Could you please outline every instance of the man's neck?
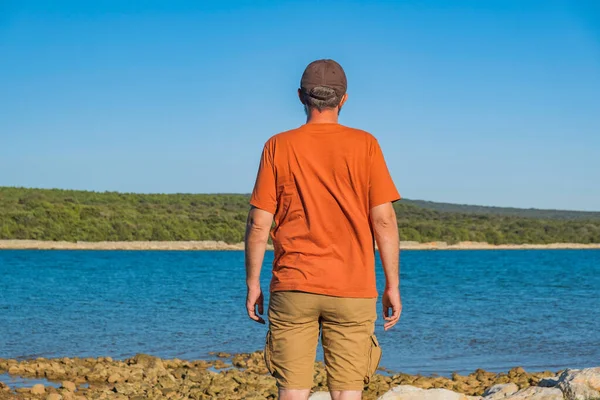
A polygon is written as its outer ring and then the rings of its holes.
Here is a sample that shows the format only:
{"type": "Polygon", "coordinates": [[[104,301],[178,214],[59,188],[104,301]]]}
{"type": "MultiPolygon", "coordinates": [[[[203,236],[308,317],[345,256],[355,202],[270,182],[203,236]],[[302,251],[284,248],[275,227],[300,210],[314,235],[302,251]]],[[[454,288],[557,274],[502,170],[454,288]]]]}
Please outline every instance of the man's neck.
{"type": "Polygon", "coordinates": [[[320,112],[316,109],[311,109],[308,114],[306,123],[308,124],[325,123],[329,123],[338,124],[338,109],[336,108],[334,109],[326,109],[320,112]]]}

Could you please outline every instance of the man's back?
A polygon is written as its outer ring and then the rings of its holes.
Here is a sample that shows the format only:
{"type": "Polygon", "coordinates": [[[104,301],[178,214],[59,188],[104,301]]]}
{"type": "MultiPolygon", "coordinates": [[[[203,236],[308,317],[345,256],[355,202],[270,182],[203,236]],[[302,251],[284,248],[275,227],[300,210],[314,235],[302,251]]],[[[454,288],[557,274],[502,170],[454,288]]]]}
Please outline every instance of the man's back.
{"type": "Polygon", "coordinates": [[[306,112],[307,122],[299,128],[274,136],[265,144],[255,185],[250,201],[253,206],[248,214],[245,242],[246,283],[247,287],[246,310],[252,320],[263,324],[264,298],[260,284],[260,274],[269,233],[273,240],[275,251],[268,315],[269,328],[265,342],[265,365],[277,382],[280,400],[307,400],[313,383],[313,370],[318,339],[321,337],[331,399],[357,400],[361,398],[364,385],[369,383],[379,364],[382,353],[374,333],[377,295],[375,283],[374,240],[378,244],[386,282],[382,298],[385,331],[397,324],[402,308],[399,289],[399,242],[396,216],[392,203],[400,198],[388,171],[378,141],[367,132],[342,126],[338,122],[338,115],[348,97],[346,76],[341,66],[333,60],[318,60],[306,66],[297,94],[306,112]]]}
{"type": "Polygon", "coordinates": [[[367,132],[331,123],[303,125],[299,128],[276,135],[267,142],[263,151],[257,182],[251,201],[253,206],[272,212],[275,216],[275,226],[272,237],[275,248],[275,256],[271,291],[296,290],[319,294],[349,297],[376,297],[373,240],[369,220],[369,210],[373,207],[399,198],[386,166],[379,146],[375,138],[367,132]]]}

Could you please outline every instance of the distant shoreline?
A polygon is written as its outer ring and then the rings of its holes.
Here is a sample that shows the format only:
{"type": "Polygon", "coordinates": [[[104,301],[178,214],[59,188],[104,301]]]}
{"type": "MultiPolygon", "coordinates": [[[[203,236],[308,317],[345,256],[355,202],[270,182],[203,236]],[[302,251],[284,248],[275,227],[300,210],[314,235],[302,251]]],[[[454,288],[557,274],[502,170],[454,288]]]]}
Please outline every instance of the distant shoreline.
{"type": "MultiPolygon", "coordinates": [[[[34,240],[0,240],[0,249],[32,249],[55,250],[202,250],[206,251],[213,250],[244,250],[244,243],[230,244],[219,241],[139,241],[85,242],[48,241],[34,240]]],[[[451,245],[444,242],[437,242],[423,243],[402,241],[400,245],[401,250],[509,250],[532,249],[600,249],[600,243],[594,244],[563,243],[545,244],[516,244],[494,245],[482,242],[461,242],[451,245]]],[[[272,250],[272,245],[267,247],[272,250]]]]}

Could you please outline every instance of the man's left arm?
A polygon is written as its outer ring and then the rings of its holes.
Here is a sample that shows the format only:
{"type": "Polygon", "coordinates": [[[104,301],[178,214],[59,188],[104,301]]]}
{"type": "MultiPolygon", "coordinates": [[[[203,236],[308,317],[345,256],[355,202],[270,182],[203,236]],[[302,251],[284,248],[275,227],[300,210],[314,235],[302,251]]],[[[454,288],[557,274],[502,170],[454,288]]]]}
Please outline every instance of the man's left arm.
{"type": "Polygon", "coordinates": [[[247,294],[246,305],[248,314],[251,319],[264,325],[265,321],[261,316],[264,311],[264,298],[260,284],[260,275],[268,240],[269,234],[273,220],[273,214],[267,211],[252,207],[248,215],[246,228],[245,241],[245,256],[246,274],[247,294]]]}

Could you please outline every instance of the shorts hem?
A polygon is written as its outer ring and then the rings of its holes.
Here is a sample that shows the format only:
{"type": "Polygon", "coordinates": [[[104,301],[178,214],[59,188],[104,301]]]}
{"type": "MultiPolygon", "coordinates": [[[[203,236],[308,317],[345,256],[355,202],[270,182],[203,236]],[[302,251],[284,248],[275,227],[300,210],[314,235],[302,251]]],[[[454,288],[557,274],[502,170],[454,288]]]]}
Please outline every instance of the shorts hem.
{"type": "Polygon", "coordinates": [[[311,390],[313,386],[313,384],[309,385],[310,386],[294,385],[280,385],[278,382],[277,385],[278,389],[287,390],[311,390]]]}
{"type": "Polygon", "coordinates": [[[328,385],[329,392],[330,391],[360,391],[360,392],[364,391],[365,384],[360,384],[359,385],[355,384],[354,385],[350,384],[338,384],[336,385],[328,385]]]}

